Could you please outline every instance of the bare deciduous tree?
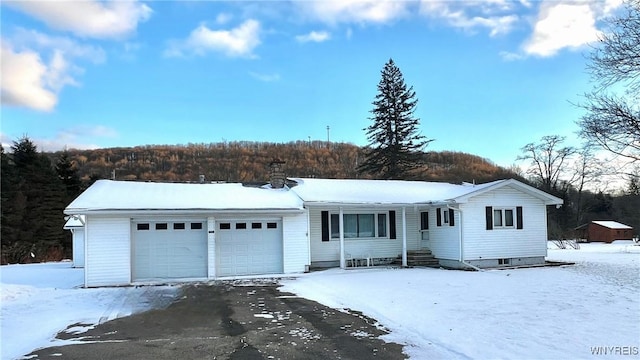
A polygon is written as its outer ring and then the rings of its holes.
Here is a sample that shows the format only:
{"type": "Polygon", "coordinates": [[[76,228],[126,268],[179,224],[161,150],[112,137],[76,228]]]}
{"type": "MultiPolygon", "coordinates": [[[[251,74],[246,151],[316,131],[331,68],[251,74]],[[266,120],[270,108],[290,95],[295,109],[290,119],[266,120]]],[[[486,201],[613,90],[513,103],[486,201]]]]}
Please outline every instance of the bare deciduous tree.
{"type": "Polygon", "coordinates": [[[562,174],[568,170],[567,166],[569,158],[577,152],[576,148],[570,146],[566,147],[562,147],[565,137],[557,135],[543,136],[538,144],[530,143],[521,148],[523,155],[519,156],[516,160],[530,160],[530,167],[526,172],[547,191],[564,191],[564,186],[568,185],[568,182],[562,179],[562,174]]]}
{"type": "Polygon", "coordinates": [[[624,0],[624,13],[619,16],[608,20],[609,29],[601,35],[599,41],[590,55],[588,69],[595,84],[593,91],[585,95],[585,102],[578,105],[588,111],[578,122],[581,128],[580,135],[586,139],[617,155],[626,157],[635,162],[640,160],[640,0],[624,0]],[[625,89],[620,93],[616,94],[613,89],[625,89]]]}

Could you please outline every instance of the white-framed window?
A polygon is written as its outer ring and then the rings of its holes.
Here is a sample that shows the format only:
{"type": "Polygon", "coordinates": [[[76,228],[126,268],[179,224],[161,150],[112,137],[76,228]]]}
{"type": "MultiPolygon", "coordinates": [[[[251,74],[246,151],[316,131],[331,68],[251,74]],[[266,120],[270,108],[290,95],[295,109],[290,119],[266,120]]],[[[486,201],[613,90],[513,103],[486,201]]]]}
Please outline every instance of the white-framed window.
{"type": "MultiPolygon", "coordinates": [[[[388,238],[388,227],[389,221],[387,212],[379,213],[372,212],[372,213],[343,213],[344,229],[344,239],[361,238],[388,238]]],[[[339,228],[339,213],[330,213],[330,233],[331,239],[339,239],[340,235],[339,228]]]]}
{"type": "Polygon", "coordinates": [[[515,215],[516,211],[515,208],[493,208],[493,228],[515,228],[515,215]]]}

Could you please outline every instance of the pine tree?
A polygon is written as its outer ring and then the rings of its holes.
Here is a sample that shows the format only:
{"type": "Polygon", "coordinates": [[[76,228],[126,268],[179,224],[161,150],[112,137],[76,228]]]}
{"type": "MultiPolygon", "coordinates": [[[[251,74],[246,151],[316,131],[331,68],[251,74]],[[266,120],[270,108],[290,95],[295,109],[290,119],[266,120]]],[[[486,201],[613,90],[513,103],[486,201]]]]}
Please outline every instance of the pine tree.
{"type": "Polygon", "coordinates": [[[366,159],[358,168],[358,172],[362,174],[370,174],[377,178],[388,179],[399,179],[411,177],[411,171],[421,166],[422,149],[433,140],[428,140],[418,132],[419,119],[414,117],[414,113],[417,103],[416,95],[412,86],[408,88],[400,71],[391,58],[385,65],[381,73],[382,77],[377,87],[378,93],[372,103],[374,107],[370,119],[374,122],[365,129],[369,142],[366,152],[366,159]]]}
{"type": "Polygon", "coordinates": [[[71,160],[69,154],[67,150],[64,150],[58,159],[55,168],[58,177],[62,182],[65,186],[67,195],[67,201],[73,200],[79,194],[81,187],[81,181],[79,176],[77,170],[71,160]]]}
{"type": "Polygon", "coordinates": [[[3,261],[12,262],[38,261],[47,259],[48,252],[55,248],[59,250],[70,245],[70,237],[62,228],[64,224],[63,210],[66,205],[65,188],[55,172],[50,160],[46,155],[39,153],[33,142],[28,137],[24,137],[12,145],[11,163],[8,157],[3,159],[3,177],[6,169],[12,178],[2,182],[2,255],[3,261]],[[36,257],[30,260],[30,253],[34,253],[36,257]]]}

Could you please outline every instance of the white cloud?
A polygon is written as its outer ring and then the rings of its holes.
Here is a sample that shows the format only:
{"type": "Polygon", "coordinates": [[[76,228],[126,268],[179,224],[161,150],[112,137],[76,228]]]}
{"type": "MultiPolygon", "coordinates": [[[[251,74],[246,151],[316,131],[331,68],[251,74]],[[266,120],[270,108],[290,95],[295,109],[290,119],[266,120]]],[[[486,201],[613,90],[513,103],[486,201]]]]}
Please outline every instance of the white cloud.
{"type": "Polygon", "coordinates": [[[311,31],[310,33],[296,36],[295,39],[299,42],[303,43],[310,42],[323,42],[330,39],[330,35],[328,32],[324,31],[311,31]]]}
{"type": "Polygon", "coordinates": [[[45,23],[49,26],[58,30],[69,31],[81,37],[104,38],[122,38],[134,33],[139,23],[145,21],[151,16],[152,10],[147,5],[133,1],[119,1],[101,2],[93,0],[83,0],[81,1],[8,1],[3,4],[21,11],[45,23]]]}
{"type": "Polygon", "coordinates": [[[229,30],[211,30],[206,25],[202,24],[192,31],[188,37],[184,40],[176,40],[170,41],[164,55],[169,56],[204,55],[209,52],[218,52],[230,57],[255,57],[253,50],[261,43],[260,38],[260,23],[255,20],[251,19],[246,21],[237,27],[229,30]]]}
{"type": "Polygon", "coordinates": [[[216,20],[215,20],[217,24],[222,25],[227,24],[232,19],[232,15],[227,13],[221,13],[216,16],[216,20]]]}
{"type": "Polygon", "coordinates": [[[74,63],[80,60],[87,60],[97,64],[105,61],[106,55],[102,48],[94,46],[80,44],[74,40],[66,37],[51,36],[32,30],[17,28],[10,39],[2,39],[2,105],[25,107],[41,111],[51,111],[57,103],[59,92],[66,86],[80,86],[75,77],[84,73],[84,69],[74,63]]]}
{"type": "MultiPolygon", "coordinates": [[[[37,147],[39,151],[43,151],[52,152],[66,149],[96,149],[102,147],[92,142],[92,140],[98,140],[101,138],[115,138],[118,134],[114,129],[101,125],[92,126],[84,125],[57,132],[52,138],[43,138],[33,137],[26,134],[37,147]]],[[[14,142],[24,135],[23,133],[19,137],[11,138],[7,133],[0,133],[0,139],[5,151],[9,151],[14,142]]]]}
{"type": "Polygon", "coordinates": [[[499,54],[502,59],[506,61],[511,61],[520,60],[524,58],[525,56],[519,53],[505,51],[501,51],[499,54]]]}
{"type": "Polygon", "coordinates": [[[510,32],[515,24],[519,20],[519,16],[515,14],[513,8],[515,4],[509,1],[497,0],[481,2],[465,2],[422,0],[420,7],[420,14],[430,18],[444,20],[450,26],[468,31],[472,31],[478,28],[485,28],[489,30],[490,36],[494,36],[510,32]]]}
{"type": "Polygon", "coordinates": [[[3,77],[0,85],[3,105],[26,107],[41,111],[51,111],[58,102],[57,92],[64,84],[69,82],[68,78],[62,76],[65,65],[59,55],[52,60],[50,64],[44,64],[38,53],[28,50],[16,52],[7,41],[2,40],[1,49],[1,72],[3,77]]]}
{"type": "Polygon", "coordinates": [[[386,23],[407,15],[411,2],[405,1],[383,0],[330,0],[326,1],[305,1],[295,2],[303,14],[315,20],[330,24],[345,23],[386,23]]]}
{"type": "Polygon", "coordinates": [[[17,28],[15,32],[11,35],[11,41],[15,44],[19,44],[23,48],[27,48],[36,49],[41,52],[56,51],[63,53],[65,57],[86,59],[96,64],[104,63],[106,60],[106,56],[105,52],[101,47],[81,44],[71,38],[59,36],[52,36],[33,30],[29,30],[22,28],[17,28]]]}
{"type": "Polygon", "coordinates": [[[270,82],[279,81],[280,79],[280,75],[276,73],[270,74],[265,74],[253,72],[249,72],[250,75],[254,78],[261,81],[266,82],[270,82]]]}
{"type": "Polygon", "coordinates": [[[534,26],[533,33],[523,46],[524,52],[528,55],[534,55],[544,57],[552,56],[564,48],[576,49],[590,42],[597,40],[599,32],[596,27],[596,14],[589,3],[572,2],[570,3],[555,3],[546,3],[541,5],[540,12],[534,26]]]}

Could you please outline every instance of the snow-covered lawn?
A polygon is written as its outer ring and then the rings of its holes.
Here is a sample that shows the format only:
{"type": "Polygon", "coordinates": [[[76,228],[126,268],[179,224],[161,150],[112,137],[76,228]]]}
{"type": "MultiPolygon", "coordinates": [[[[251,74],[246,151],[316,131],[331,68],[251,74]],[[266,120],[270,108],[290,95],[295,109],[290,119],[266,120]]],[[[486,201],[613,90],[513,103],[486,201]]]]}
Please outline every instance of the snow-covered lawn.
{"type": "Polygon", "coordinates": [[[293,280],[283,280],[281,290],[291,292],[335,308],[360,310],[391,331],[386,340],[407,344],[404,351],[415,359],[441,358],[468,359],[557,359],[593,358],[596,352],[607,352],[607,357],[636,358],[640,355],[640,247],[630,242],[617,242],[613,244],[583,244],[580,250],[549,250],[549,260],[575,261],[575,266],[470,272],[429,269],[395,269],[333,270],[311,273],[293,280]]]}
{"type": "Polygon", "coordinates": [[[72,268],[71,262],[0,266],[1,291],[0,296],[1,309],[0,318],[0,348],[1,360],[19,358],[38,348],[65,344],[69,342],[54,339],[56,334],[71,325],[78,324],[72,331],[80,333],[99,323],[145,310],[171,300],[176,293],[177,288],[167,287],[140,287],[83,289],[79,288],[83,283],[83,269],[72,268]]]}
{"type": "MultiPolygon", "coordinates": [[[[549,259],[577,262],[574,266],[475,272],[453,271],[433,269],[394,269],[330,270],[302,275],[296,279],[281,281],[283,291],[292,292],[335,308],[358,310],[375,319],[392,332],[384,337],[388,340],[406,344],[404,351],[413,358],[506,359],[592,358],[594,351],[611,353],[625,359],[637,358],[640,344],[640,247],[630,242],[618,242],[613,244],[582,244],[580,250],[549,250],[549,259]]],[[[54,338],[56,333],[74,324],[85,324],[72,328],[79,333],[98,323],[147,309],[169,301],[177,294],[177,287],[137,287],[82,289],[83,269],[73,269],[70,262],[0,266],[1,289],[0,346],[2,359],[18,358],[38,348],[68,343],[54,338]]]]}

